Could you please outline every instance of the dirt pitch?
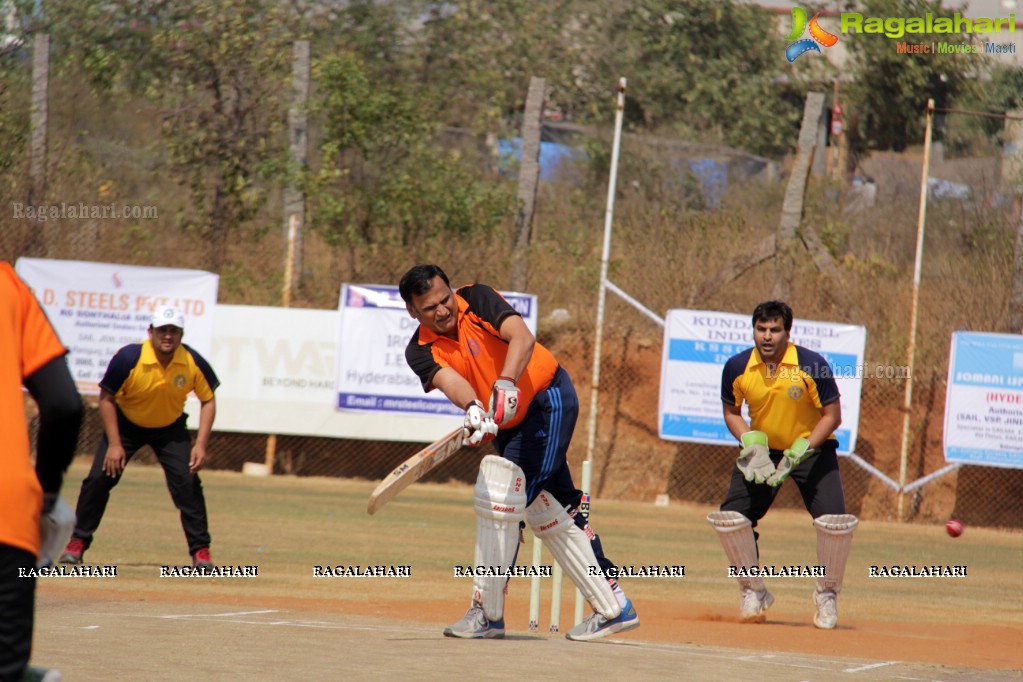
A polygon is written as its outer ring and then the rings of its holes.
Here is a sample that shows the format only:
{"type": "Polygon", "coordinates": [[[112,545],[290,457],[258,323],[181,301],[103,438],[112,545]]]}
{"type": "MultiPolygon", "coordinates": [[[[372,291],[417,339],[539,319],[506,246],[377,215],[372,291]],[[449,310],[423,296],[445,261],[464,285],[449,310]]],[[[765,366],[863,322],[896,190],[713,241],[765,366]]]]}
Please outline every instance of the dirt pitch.
{"type": "MultiPolygon", "coordinates": [[[[1015,584],[1023,571],[1023,534],[971,529],[954,541],[941,528],[869,522],[857,531],[835,632],[818,631],[811,625],[810,578],[775,579],[769,585],[777,600],[765,625],[737,624],[738,593],[719,546],[704,517],[709,508],[680,504],[658,509],[648,504],[595,501],[592,519],[609,555],[622,566],[685,565],[685,578],[622,580],[643,621],[637,631],[597,643],[575,643],[549,633],[550,579],[542,580],[541,631],[528,630],[529,580],[511,582],[506,618],[508,638],[500,642],[444,639],[440,630],[463,615],[469,596],[469,579],[453,577],[454,567],[471,562],[474,525],[469,488],[462,485],[416,485],[372,518],[364,510],[373,483],[338,479],[254,478],[227,472],[204,473],[217,564],[259,567],[256,578],[160,578],[161,568],[187,562],[182,533],[158,468],[132,464],[114,495],[92,549],[86,555],[87,565],[117,566],[116,578],[40,578],[33,663],[59,668],[68,682],[91,680],[174,680],[192,676],[210,679],[506,679],[515,672],[637,680],[672,677],[702,680],[1015,680],[1023,671],[1023,613],[1015,584]],[[867,577],[870,565],[967,565],[966,578],[904,579],[867,577]],[[314,566],[410,566],[409,578],[314,578],[314,566]]],[[[763,564],[814,565],[814,533],[805,513],[773,511],[761,525],[763,564]]],[[[574,591],[566,580],[560,627],[567,630],[574,611],[574,591]]],[[[73,504],[86,463],[75,462],[65,494],[73,504]]],[[[528,543],[520,553],[520,564],[530,556],[528,543]]]]}

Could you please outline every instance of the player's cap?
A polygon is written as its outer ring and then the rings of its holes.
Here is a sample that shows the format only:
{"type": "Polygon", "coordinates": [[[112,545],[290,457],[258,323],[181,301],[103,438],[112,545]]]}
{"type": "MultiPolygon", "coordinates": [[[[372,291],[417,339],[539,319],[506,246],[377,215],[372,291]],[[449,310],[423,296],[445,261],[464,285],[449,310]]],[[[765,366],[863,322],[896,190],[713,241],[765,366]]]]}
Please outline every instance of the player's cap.
{"type": "Polygon", "coordinates": [[[170,325],[184,330],[184,316],[178,308],[171,306],[163,306],[156,309],[150,319],[150,323],[153,328],[170,325]]]}

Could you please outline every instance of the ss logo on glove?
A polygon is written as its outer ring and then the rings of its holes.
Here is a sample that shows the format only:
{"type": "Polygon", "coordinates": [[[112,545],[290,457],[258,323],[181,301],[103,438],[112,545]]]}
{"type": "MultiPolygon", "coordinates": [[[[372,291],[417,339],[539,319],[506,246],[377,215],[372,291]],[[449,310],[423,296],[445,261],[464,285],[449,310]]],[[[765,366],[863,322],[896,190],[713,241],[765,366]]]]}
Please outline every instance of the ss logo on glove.
{"type": "Polygon", "coordinates": [[[516,418],[519,403],[520,391],[510,377],[499,377],[493,385],[490,406],[490,411],[496,424],[503,426],[516,418]]]}

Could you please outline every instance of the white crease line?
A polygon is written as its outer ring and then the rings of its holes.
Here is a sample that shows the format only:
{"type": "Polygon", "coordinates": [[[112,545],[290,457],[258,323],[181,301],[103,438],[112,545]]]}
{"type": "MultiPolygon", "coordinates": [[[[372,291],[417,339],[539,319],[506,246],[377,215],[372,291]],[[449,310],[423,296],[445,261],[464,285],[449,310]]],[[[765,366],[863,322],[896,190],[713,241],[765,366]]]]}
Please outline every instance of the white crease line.
{"type": "Polygon", "coordinates": [[[278,612],[278,610],[261,610],[257,611],[235,612],[228,613],[210,614],[184,614],[160,616],[160,618],[172,619],[179,618],[203,618],[226,617],[272,613],[278,612]]]}
{"type": "MultiPolygon", "coordinates": [[[[807,658],[807,656],[793,653],[785,656],[773,654],[753,654],[746,656],[737,656],[730,652],[689,650],[675,645],[660,644],[642,641],[626,643],[623,641],[618,644],[625,646],[631,645],[640,648],[647,647],[665,652],[688,657],[701,657],[719,660],[734,661],[739,660],[776,666],[825,672],[835,672],[835,667],[823,667],[812,662],[807,663],[797,662],[798,658],[807,658]]],[[[838,660],[816,658],[812,660],[841,665],[838,660]]],[[[607,641],[608,645],[614,642],[607,641]]]]}
{"type": "Polygon", "coordinates": [[[863,666],[856,668],[851,668],[843,670],[842,672],[849,673],[855,673],[878,668],[897,664],[897,661],[887,661],[863,666]]]}
{"type": "MultiPolygon", "coordinates": [[[[639,647],[647,647],[667,652],[674,652],[682,655],[729,660],[739,660],[770,665],[828,672],[840,672],[836,668],[842,665],[844,661],[840,659],[814,657],[804,654],[793,652],[786,654],[752,654],[741,656],[734,656],[729,653],[680,649],[678,645],[672,645],[641,641],[635,641],[630,644],[639,647]],[[835,667],[824,667],[821,663],[828,666],[833,663],[835,667]]],[[[859,667],[839,670],[844,673],[854,673],[887,666],[904,664],[904,661],[888,661],[863,665],[859,667]]],[[[926,679],[924,678],[905,678],[909,679],[926,679]]]]}
{"type": "Polygon", "coordinates": [[[201,619],[214,616],[219,616],[224,618],[216,622],[251,625],[270,626],[286,626],[312,628],[342,630],[385,631],[414,632],[430,632],[427,628],[413,628],[397,626],[354,625],[324,621],[286,620],[266,621],[238,619],[233,616],[256,614],[276,613],[278,610],[257,611],[219,614],[188,614],[157,616],[162,619],[201,619]]]}

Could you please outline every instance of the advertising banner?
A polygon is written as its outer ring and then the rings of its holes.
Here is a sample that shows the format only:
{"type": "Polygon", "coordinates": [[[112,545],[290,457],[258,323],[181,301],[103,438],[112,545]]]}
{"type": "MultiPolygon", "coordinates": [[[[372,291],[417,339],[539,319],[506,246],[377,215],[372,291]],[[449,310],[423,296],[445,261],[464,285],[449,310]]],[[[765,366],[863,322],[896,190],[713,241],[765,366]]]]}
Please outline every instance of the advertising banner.
{"type": "Polygon", "coordinates": [[[991,333],[957,332],[952,335],[947,386],[944,432],[944,453],[946,461],[1023,469],[1023,336],[991,333]]]}
{"type": "MultiPolygon", "coordinates": [[[[437,390],[425,394],[418,378],[407,365],[404,355],[405,347],[419,324],[409,314],[396,286],[343,284],[340,291],[336,386],[336,408],[345,410],[396,412],[429,415],[463,416],[465,411],[453,405],[437,390]]],[[[500,292],[519,313],[535,336],[537,327],[537,301],[534,295],[510,292],[500,292]]]]}
{"type": "Polygon", "coordinates": [[[219,279],[216,274],[195,270],[147,267],[116,264],[29,258],[19,258],[15,270],[32,289],[65,346],[69,349],[68,363],[79,390],[84,394],[99,395],[98,385],[111,358],[122,346],[146,340],[152,311],[163,305],[174,305],[182,311],[185,319],[184,342],[208,359],[213,343],[213,315],[216,305],[219,279]]]}
{"type": "MultiPolygon", "coordinates": [[[[750,315],[711,311],[675,309],[668,311],[665,322],[659,407],[659,434],[662,439],[734,446],[737,442],[728,430],[722,417],[721,378],[725,362],[733,355],[754,345],[750,315]]],[[[832,367],[841,396],[842,424],[835,434],[839,443],[838,454],[848,454],[855,450],[859,413],[866,329],[861,326],[795,319],[789,340],[823,355],[832,367]]],[[[748,422],[748,410],[744,403],[743,414],[748,422]]]]}

